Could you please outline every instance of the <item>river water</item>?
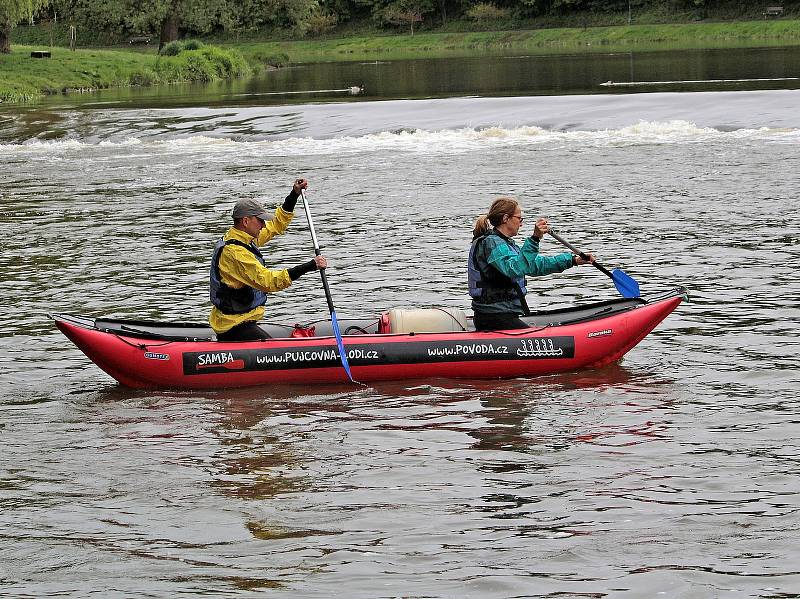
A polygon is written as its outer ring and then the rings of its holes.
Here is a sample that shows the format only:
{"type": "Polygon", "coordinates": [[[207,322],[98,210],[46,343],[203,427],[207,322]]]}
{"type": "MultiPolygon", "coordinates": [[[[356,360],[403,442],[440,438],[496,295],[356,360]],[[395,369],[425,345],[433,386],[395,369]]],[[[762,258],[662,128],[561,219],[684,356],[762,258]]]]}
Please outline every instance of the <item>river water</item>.
{"type": "MultiPolygon", "coordinates": [[[[705,91],[584,90],[558,96],[537,92],[415,99],[327,96],[327,102],[233,99],[234,90],[208,97],[107,95],[0,111],[0,215],[5,231],[0,267],[6,316],[0,327],[0,595],[18,597],[336,596],[349,597],[786,597],[800,594],[800,412],[798,363],[800,226],[796,198],[800,165],[799,89],[719,89],[708,83],[705,91]],[[639,280],[645,296],[683,284],[691,298],[614,367],[541,378],[498,381],[408,380],[365,388],[284,386],[213,392],[140,392],[118,386],[58,333],[46,315],[56,312],[202,322],[207,316],[207,264],[212,243],[227,227],[227,213],[236,199],[253,196],[277,204],[297,175],[307,176],[318,235],[331,264],[329,277],[339,316],[369,316],[391,307],[467,306],[464,260],[473,221],[499,193],[518,196],[529,220],[546,215],[565,237],[639,280]]],[[[531,305],[553,307],[615,297],[613,285],[593,269],[582,268],[532,281],[531,305]]],[[[323,318],[327,309],[317,278],[308,276],[269,300],[268,319],[293,323],[323,318]]],[[[282,267],[309,259],[310,241],[302,210],[286,235],[268,246],[268,261],[282,267]]],[[[440,62],[438,73],[464,64],[440,62]]]]}

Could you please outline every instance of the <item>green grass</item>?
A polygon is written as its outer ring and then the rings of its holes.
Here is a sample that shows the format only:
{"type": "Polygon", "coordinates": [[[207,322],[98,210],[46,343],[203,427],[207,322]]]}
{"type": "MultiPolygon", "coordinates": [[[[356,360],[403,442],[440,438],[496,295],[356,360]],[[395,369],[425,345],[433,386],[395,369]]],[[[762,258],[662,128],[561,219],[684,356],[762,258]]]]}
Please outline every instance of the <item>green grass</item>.
{"type": "Polygon", "coordinates": [[[524,52],[543,54],[570,51],[639,51],[673,49],[743,47],[755,47],[773,45],[800,45],[800,20],[777,20],[728,23],[705,23],[574,28],[498,31],[438,33],[424,33],[413,35],[391,35],[311,40],[230,43],[246,56],[284,53],[293,63],[304,62],[347,61],[427,57],[433,58],[481,53],[524,52]]]}
{"type": "Polygon", "coordinates": [[[0,55],[0,102],[22,102],[31,101],[48,94],[65,93],[77,90],[179,82],[210,81],[244,76],[252,73],[252,68],[240,53],[233,49],[225,49],[212,46],[205,46],[196,50],[186,50],[175,56],[158,56],[153,52],[106,50],[71,50],[56,47],[51,49],[52,58],[30,59],[30,51],[41,47],[13,46],[11,55],[0,55]]]}
{"type": "Polygon", "coordinates": [[[52,48],[52,58],[35,59],[30,57],[30,51],[42,47],[12,46],[12,53],[8,55],[0,55],[0,98],[4,101],[27,101],[35,99],[44,94],[60,93],[70,89],[99,88],[130,84],[132,74],[150,69],[155,57],[143,54],[97,50],[78,50],[73,52],[63,48],[52,48]]]}
{"type": "Polygon", "coordinates": [[[76,89],[90,89],[187,81],[210,81],[240,77],[269,66],[281,66],[289,63],[464,56],[480,54],[525,53],[540,54],[574,52],[644,51],[670,49],[748,47],[779,45],[800,45],[800,20],[779,19],[735,22],[611,26],[497,31],[422,33],[414,35],[378,35],[292,41],[227,41],[226,48],[206,46],[193,50],[185,50],[174,56],[156,56],[155,49],[71,50],[54,46],[51,59],[31,59],[30,51],[44,46],[13,46],[11,55],[0,55],[0,101],[15,102],[34,100],[44,94],[60,93],[76,89]]]}

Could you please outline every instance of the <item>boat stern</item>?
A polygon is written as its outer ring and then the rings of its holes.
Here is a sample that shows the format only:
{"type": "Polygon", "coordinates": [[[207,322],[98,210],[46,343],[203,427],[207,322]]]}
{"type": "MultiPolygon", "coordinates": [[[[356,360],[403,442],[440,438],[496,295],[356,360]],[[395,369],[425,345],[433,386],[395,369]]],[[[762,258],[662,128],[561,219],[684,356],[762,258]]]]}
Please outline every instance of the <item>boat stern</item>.
{"type": "Polygon", "coordinates": [[[141,359],[146,343],[158,343],[158,341],[137,343],[100,330],[96,328],[94,319],[86,317],[61,314],[51,314],[58,329],[95,364],[120,383],[133,388],[154,388],[153,384],[135,375],[129,364],[141,359]]]}

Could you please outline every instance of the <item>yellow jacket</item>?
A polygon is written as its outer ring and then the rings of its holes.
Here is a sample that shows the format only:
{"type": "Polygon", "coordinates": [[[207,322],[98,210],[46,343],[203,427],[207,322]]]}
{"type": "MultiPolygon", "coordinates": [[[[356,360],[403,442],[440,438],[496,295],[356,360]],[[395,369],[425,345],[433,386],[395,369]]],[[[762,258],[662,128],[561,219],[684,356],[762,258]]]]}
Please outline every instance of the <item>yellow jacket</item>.
{"type": "MultiPolygon", "coordinates": [[[[236,289],[247,286],[266,292],[277,292],[290,286],[292,282],[287,270],[271,270],[261,265],[253,253],[242,247],[235,245],[227,245],[221,253],[219,259],[219,271],[222,282],[236,289]]],[[[280,206],[276,208],[274,218],[266,222],[256,238],[232,226],[224,236],[225,240],[234,239],[248,244],[255,239],[256,245],[261,246],[274,237],[286,231],[293,217],[293,213],[285,210],[280,206]]],[[[225,314],[213,305],[209,318],[209,323],[216,333],[222,333],[246,321],[257,321],[264,317],[264,307],[260,306],[246,313],[240,314],[225,314]]]]}

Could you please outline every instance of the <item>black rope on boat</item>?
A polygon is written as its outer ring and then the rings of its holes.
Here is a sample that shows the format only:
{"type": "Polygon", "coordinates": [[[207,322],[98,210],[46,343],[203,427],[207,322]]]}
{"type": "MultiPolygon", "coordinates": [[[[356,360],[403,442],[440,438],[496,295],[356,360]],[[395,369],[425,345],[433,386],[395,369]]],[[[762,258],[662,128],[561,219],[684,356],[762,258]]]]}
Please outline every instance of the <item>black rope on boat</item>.
{"type": "Polygon", "coordinates": [[[126,344],[137,349],[144,351],[149,348],[160,347],[173,343],[173,341],[166,341],[162,343],[156,344],[132,343],[126,339],[115,333],[111,333],[121,341],[126,344]]]}
{"type": "MultiPolygon", "coordinates": [[[[350,325],[345,329],[344,334],[347,335],[352,334],[353,331],[357,331],[363,334],[367,335],[372,334],[367,330],[359,326],[355,325],[350,325]]],[[[375,324],[377,324],[377,320],[376,322],[375,324]]],[[[369,326],[371,325],[366,325],[369,326]]]]}
{"type": "Polygon", "coordinates": [[[351,325],[346,328],[344,332],[345,335],[350,334],[354,331],[358,331],[362,334],[368,335],[377,334],[377,328],[381,319],[377,319],[373,322],[371,322],[362,327],[358,325],[351,325]],[[374,326],[376,327],[376,333],[371,333],[368,329],[374,326]]]}
{"type": "MultiPolygon", "coordinates": [[[[364,327],[357,325],[350,325],[343,331],[345,335],[350,334],[354,331],[359,331],[361,334],[370,335],[378,333],[371,333],[368,329],[373,326],[377,327],[381,319],[376,319],[368,323],[364,327]]],[[[330,323],[330,318],[321,318],[299,325],[303,327],[310,327],[322,323],[330,323]]],[[[294,330],[297,325],[288,325],[281,323],[273,323],[265,322],[264,324],[271,326],[277,326],[289,329],[294,330]]],[[[339,319],[340,322],[354,319],[339,319]]],[[[355,319],[358,320],[367,320],[365,319],[355,319]]]]}
{"type": "Polygon", "coordinates": [[[281,327],[292,330],[296,327],[295,326],[281,323],[275,323],[267,321],[261,321],[257,324],[262,325],[280,327],[281,327]]]}
{"type": "Polygon", "coordinates": [[[529,334],[533,332],[539,332],[546,329],[551,327],[553,325],[549,323],[537,329],[528,328],[524,329],[520,329],[516,331],[490,331],[493,333],[504,335],[512,337],[516,337],[529,334]]]}
{"type": "Polygon", "coordinates": [[[443,308],[438,306],[431,306],[431,308],[442,312],[447,315],[460,327],[462,331],[466,332],[468,329],[463,325],[461,323],[454,315],[443,308]]]}

